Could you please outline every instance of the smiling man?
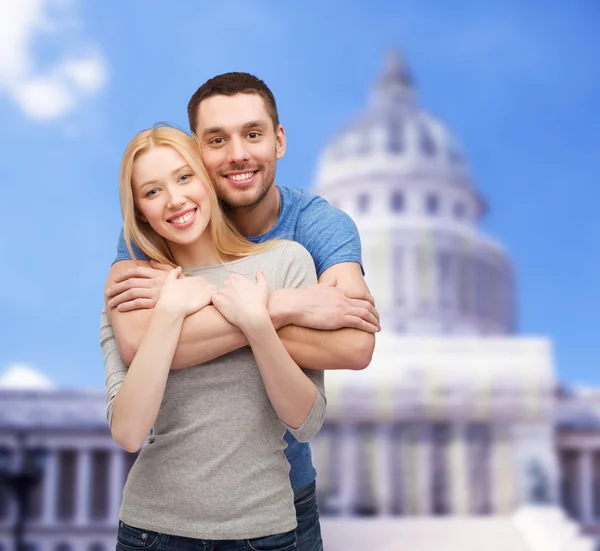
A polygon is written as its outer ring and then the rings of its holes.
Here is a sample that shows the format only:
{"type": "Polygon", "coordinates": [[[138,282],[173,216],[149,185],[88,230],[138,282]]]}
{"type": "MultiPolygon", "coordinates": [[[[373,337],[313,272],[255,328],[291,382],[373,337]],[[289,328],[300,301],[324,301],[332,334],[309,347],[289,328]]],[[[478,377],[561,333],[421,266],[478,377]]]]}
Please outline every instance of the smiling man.
{"type": "MultiPolygon", "coordinates": [[[[295,240],[304,246],[313,258],[320,284],[302,289],[285,289],[271,293],[269,311],[280,338],[295,361],[302,367],[309,369],[364,369],[370,362],[379,325],[379,318],[363,276],[360,239],[355,225],[348,215],[330,205],[321,198],[302,190],[275,185],[276,163],[286,152],[286,135],[278,117],[276,102],[271,91],[261,80],[247,73],[227,73],[210,79],[195,92],[188,105],[190,127],[198,139],[203,160],[231,223],[249,240],[257,242],[280,238],[295,240]]],[[[121,355],[129,364],[135,355],[167,270],[159,265],[133,261],[121,232],[117,257],[108,275],[106,289],[107,311],[121,355]]],[[[180,369],[206,362],[248,344],[242,332],[226,322],[213,306],[209,305],[197,313],[186,318],[172,368],[180,369]]],[[[288,432],[286,455],[290,464],[290,479],[294,493],[298,525],[298,551],[317,551],[322,549],[315,485],[316,473],[312,463],[309,445],[299,443],[288,432]]],[[[132,247],[136,258],[146,260],[139,251],[132,247]]]]}

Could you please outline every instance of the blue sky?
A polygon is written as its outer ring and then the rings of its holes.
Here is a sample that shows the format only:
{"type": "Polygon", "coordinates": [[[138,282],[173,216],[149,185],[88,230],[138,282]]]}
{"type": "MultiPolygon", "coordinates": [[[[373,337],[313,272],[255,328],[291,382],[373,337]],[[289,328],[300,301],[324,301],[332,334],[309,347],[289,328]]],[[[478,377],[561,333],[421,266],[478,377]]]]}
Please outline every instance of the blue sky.
{"type": "Polygon", "coordinates": [[[278,183],[310,188],[319,154],[328,138],[362,111],[389,47],[399,48],[416,77],[420,104],[445,122],[461,142],[478,186],[492,206],[484,227],[508,247],[518,272],[520,331],[528,335],[547,335],[554,341],[558,377],[572,384],[600,386],[600,221],[596,209],[600,194],[600,75],[598,68],[600,5],[592,0],[566,3],[512,2],[501,3],[424,1],[390,2],[252,2],[204,3],[189,1],[130,0],[118,5],[98,0],[24,0],[0,7],[0,140],[3,207],[0,222],[0,252],[5,262],[0,289],[0,373],[15,363],[28,364],[48,375],[59,387],[102,387],[104,375],[98,341],[98,322],[104,279],[114,255],[120,220],[116,175],[123,148],[136,131],[163,120],[186,126],[186,102],[197,87],[212,75],[231,70],[251,71],[263,78],[275,92],[288,138],[288,151],[278,170],[278,183]]]}

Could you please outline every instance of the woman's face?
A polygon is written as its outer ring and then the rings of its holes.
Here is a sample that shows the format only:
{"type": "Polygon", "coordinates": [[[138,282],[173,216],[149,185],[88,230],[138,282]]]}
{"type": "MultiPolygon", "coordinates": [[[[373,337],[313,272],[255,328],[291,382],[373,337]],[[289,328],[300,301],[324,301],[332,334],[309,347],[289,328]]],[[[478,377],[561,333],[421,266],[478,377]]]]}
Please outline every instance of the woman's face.
{"type": "Polygon", "coordinates": [[[132,181],[132,189],[134,200],[142,219],[152,227],[155,232],[170,242],[185,245],[196,242],[204,233],[210,221],[211,215],[211,205],[205,187],[199,176],[194,173],[186,161],[174,148],[167,146],[156,146],[138,155],[133,164],[132,181]]]}

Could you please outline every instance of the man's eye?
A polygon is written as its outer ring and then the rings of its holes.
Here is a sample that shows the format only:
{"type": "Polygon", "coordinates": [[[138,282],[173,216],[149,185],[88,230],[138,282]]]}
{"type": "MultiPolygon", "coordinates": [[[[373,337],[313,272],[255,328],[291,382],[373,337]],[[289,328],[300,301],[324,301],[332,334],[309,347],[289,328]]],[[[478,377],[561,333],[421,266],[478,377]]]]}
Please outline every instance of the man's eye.
{"type": "Polygon", "coordinates": [[[250,139],[254,139],[260,137],[260,133],[256,132],[252,132],[248,134],[248,136],[250,139]]]}
{"type": "Polygon", "coordinates": [[[224,142],[223,138],[214,138],[208,143],[215,145],[219,145],[223,143],[224,142]]]}

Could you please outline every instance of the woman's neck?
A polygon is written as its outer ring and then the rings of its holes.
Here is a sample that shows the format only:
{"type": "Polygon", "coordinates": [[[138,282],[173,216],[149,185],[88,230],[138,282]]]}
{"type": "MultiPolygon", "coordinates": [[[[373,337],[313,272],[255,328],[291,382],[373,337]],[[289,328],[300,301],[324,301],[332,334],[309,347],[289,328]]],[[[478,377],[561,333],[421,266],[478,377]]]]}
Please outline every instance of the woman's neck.
{"type": "Polygon", "coordinates": [[[175,263],[185,269],[198,266],[205,266],[218,264],[230,258],[223,258],[218,254],[210,235],[204,235],[194,243],[182,245],[177,243],[169,242],[169,247],[175,263]]]}

